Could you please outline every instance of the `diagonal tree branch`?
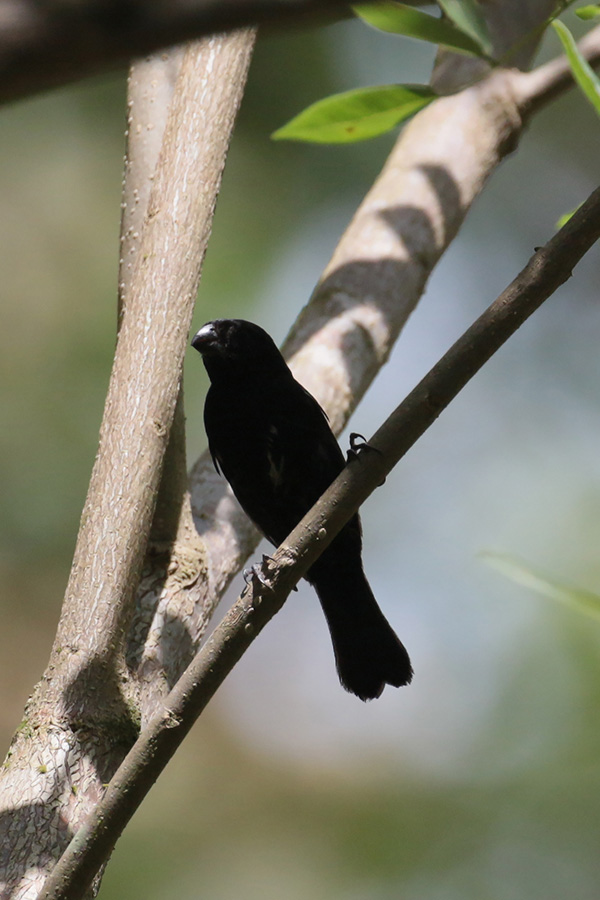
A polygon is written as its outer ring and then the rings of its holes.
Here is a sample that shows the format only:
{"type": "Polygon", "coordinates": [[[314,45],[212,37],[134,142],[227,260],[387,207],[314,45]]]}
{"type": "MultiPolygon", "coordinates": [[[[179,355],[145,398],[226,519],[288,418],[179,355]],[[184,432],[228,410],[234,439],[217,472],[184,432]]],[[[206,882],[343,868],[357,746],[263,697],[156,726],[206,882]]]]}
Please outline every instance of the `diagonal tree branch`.
{"type": "Polygon", "coordinates": [[[42,890],[42,900],[80,900],[125,826],[218,687],[260,631],[283,604],[294,585],[382,480],[474,375],[535,310],[569,278],[576,263],[600,237],[600,191],[599,187],[564,227],[545,246],[538,250],[520,274],[454,345],[398,407],[368,443],[376,452],[365,452],[347,467],[281,546],[263,572],[268,584],[266,588],[255,579],[248,593],[239,598],[165,700],[165,708],[150,721],[110,783],[104,797],[58,863],[42,890]]]}

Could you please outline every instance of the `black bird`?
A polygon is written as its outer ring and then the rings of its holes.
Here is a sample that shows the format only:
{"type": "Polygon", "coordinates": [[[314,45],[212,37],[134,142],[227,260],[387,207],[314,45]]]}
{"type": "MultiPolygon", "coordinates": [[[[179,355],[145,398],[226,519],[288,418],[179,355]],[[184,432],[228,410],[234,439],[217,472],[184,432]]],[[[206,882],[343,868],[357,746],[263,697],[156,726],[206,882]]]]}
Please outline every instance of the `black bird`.
{"type": "MultiPolygon", "coordinates": [[[[247,515],[270,542],[279,546],[345,466],[345,458],[318,402],[296,381],[272,338],[258,325],[243,320],[225,319],[207,323],[195,334],[191,345],[201,353],[211,384],[205,401],[204,418],[211,455],[217,471],[222,472],[247,515]]],[[[307,572],[306,579],[314,586],[326,617],[334,649],[338,674],[343,687],[365,701],[380,696],[386,683],[398,687],[411,682],[412,672],[409,656],[382,613],[364,575],[361,558],[362,538],[360,519],[356,513],[307,572]]]]}

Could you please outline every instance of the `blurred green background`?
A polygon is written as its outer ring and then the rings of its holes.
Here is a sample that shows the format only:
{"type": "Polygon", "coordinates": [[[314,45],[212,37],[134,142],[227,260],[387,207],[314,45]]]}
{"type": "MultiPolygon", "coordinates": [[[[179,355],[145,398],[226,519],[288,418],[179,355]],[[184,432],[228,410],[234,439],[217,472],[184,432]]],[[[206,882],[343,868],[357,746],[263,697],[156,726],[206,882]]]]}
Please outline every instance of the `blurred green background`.
{"type": "MultiPolygon", "coordinates": [[[[102,897],[353,900],[411,897],[425,900],[597,899],[600,870],[597,833],[600,808],[600,626],[506,582],[476,556],[482,549],[510,552],[558,577],[600,590],[599,254],[596,248],[577,269],[574,277],[493,360],[422,439],[364,509],[366,570],[382,606],[412,653],[416,674],[413,686],[365,706],[339,689],[324,621],[310,588],[302,588],[258,640],[214,701],[119,843],[104,879],[102,897]]],[[[2,378],[0,605],[0,730],[6,747],[30,690],[44,669],[57,619],[94,454],[114,343],[125,75],[119,73],[29,100],[1,110],[0,241],[4,327],[0,330],[2,378]]],[[[194,326],[221,314],[258,320],[280,341],[306,300],[349,217],[379,170],[394,137],[349,147],[327,148],[269,142],[269,134],[307,104],[331,92],[366,84],[428,80],[432,49],[349,23],[260,39],[224,180],[194,326]]],[[[368,435],[551,233],[558,218],[597,186],[599,123],[582,98],[573,91],[536,118],[518,151],[493,178],[436,273],[387,366],[353,417],[352,427],[368,435]]],[[[206,445],[200,416],[207,382],[195,353],[185,373],[190,460],[206,445]]],[[[552,37],[546,53],[559,51],[552,37]]]]}

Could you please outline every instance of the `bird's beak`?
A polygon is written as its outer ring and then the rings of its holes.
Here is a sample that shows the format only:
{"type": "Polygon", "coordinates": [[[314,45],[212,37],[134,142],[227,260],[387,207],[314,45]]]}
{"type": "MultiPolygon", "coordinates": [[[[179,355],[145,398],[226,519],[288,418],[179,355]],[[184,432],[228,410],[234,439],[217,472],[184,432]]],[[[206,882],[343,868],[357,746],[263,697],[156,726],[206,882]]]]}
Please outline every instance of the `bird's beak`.
{"type": "Polygon", "coordinates": [[[215,343],[217,337],[215,328],[212,323],[207,323],[196,333],[191,342],[192,347],[201,353],[202,353],[212,345],[215,343]]]}

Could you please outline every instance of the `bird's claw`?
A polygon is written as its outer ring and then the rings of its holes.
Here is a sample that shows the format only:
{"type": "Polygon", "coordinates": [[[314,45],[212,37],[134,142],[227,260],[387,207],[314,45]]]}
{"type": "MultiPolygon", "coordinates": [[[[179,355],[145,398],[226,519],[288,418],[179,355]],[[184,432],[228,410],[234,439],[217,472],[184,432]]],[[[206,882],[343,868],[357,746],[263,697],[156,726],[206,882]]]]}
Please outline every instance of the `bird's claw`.
{"type": "MultiPolygon", "coordinates": [[[[267,569],[272,565],[276,565],[276,561],[267,554],[263,554],[261,563],[245,568],[242,573],[245,584],[242,594],[243,597],[251,586],[257,589],[259,594],[263,590],[270,591],[273,589],[271,584],[263,572],[263,567],[267,569]]],[[[297,586],[293,586],[292,591],[298,591],[297,586]]]]}
{"type": "MultiPolygon", "coordinates": [[[[347,461],[348,463],[355,459],[359,459],[361,454],[365,452],[375,452],[382,456],[382,451],[378,448],[370,445],[362,434],[353,432],[349,435],[350,447],[347,453],[347,461]]],[[[380,486],[385,483],[385,477],[380,485],[380,486]]]]}
{"type": "Polygon", "coordinates": [[[369,444],[366,439],[362,434],[353,432],[349,435],[350,447],[347,453],[348,462],[352,459],[358,458],[361,453],[367,451],[373,451],[379,453],[381,456],[381,451],[377,448],[369,444]]]}
{"type": "MultiPolygon", "coordinates": [[[[267,570],[270,565],[276,566],[276,563],[275,559],[267,554],[263,554],[262,559],[262,564],[267,567],[267,570]]],[[[297,591],[298,587],[295,585],[292,589],[293,591],[297,591]]],[[[264,584],[264,580],[262,583],[264,584]]]]}
{"type": "Polygon", "coordinates": [[[271,588],[270,584],[263,573],[261,564],[256,564],[243,570],[243,578],[246,586],[242,592],[242,596],[244,596],[249,588],[256,589],[260,594],[261,590],[270,590],[271,588]]]}

